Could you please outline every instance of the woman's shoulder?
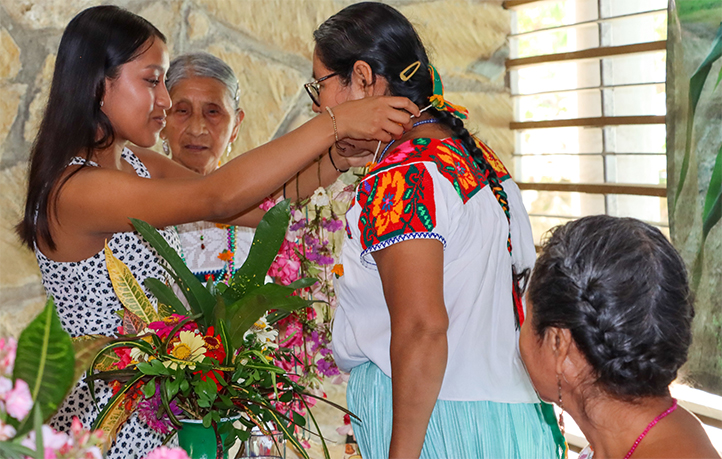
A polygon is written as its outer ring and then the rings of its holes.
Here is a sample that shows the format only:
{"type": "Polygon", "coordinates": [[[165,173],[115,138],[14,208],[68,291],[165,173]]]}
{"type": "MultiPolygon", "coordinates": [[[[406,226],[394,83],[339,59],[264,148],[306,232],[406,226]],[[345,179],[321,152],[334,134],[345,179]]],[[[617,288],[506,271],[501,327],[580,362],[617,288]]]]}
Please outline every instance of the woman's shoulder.
{"type": "Polygon", "coordinates": [[[655,428],[650,430],[647,440],[653,440],[646,444],[643,440],[634,456],[653,458],[720,458],[719,454],[715,449],[701,423],[696,417],[684,409],[679,409],[669,417],[669,423],[660,422],[655,428]]]}

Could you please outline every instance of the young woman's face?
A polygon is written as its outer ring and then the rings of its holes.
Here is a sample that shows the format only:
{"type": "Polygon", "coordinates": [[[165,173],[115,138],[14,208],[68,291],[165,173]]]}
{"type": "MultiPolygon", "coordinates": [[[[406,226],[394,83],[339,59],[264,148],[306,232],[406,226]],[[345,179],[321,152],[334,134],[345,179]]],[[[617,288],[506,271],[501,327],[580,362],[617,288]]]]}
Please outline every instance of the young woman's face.
{"type": "Polygon", "coordinates": [[[160,39],[153,39],[145,52],[133,60],[122,65],[117,79],[106,79],[102,110],[109,119],[115,132],[116,140],[122,142],[129,141],[141,147],[151,147],[157,142],[159,133],[165,125],[166,116],[165,111],[171,108],[171,100],[165,85],[165,76],[169,63],[167,47],[160,39]]]}
{"type": "MultiPolygon", "coordinates": [[[[312,104],[313,111],[317,113],[325,112],[327,107],[333,108],[335,106],[349,100],[353,100],[363,98],[364,94],[357,94],[353,89],[353,85],[344,85],[339,75],[337,75],[329,78],[319,83],[319,93],[318,100],[320,105],[312,104]]],[[[329,69],[323,64],[314,50],[313,59],[313,72],[312,79],[317,80],[323,78],[333,73],[333,71],[329,69]]]]}
{"type": "Polygon", "coordinates": [[[168,113],[166,126],[161,135],[169,143],[173,160],[201,174],[205,175],[215,170],[222,155],[227,149],[229,144],[235,140],[243,115],[242,111],[236,112],[225,85],[215,78],[203,77],[191,77],[179,81],[171,90],[172,108],[168,113]]]}

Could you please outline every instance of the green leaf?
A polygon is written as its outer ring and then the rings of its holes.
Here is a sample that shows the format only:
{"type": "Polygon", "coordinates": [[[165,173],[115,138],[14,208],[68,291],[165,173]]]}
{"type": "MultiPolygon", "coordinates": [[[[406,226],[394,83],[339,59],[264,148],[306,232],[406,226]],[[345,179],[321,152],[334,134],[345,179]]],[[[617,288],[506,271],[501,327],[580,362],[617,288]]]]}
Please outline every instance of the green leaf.
{"type": "Polygon", "coordinates": [[[722,192],[722,146],[721,144],[716,158],[705,199],[703,214],[703,221],[706,221],[713,207],[715,200],[719,197],[722,192]]]}
{"type": "Polygon", "coordinates": [[[151,378],[143,387],[142,390],[143,394],[146,399],[149,399],[156,394],[156,385],[155,378],[151,378]]]}
{"type": "Polygon", "coordinates": [[[45,452],[44,445],[42,427],[43,421],[43,417],[40,406],[36,403],[33,408],[33,416],[34,420],[33,424],[35,432],[35,457],[38,459],[44,459],[45,455],[44,450],[45,452]]]}
{"type": "Polygon", "coordinates": [[[292,411],[292,414],[293,422],[297,425],[302,427],[306,425],[306,419],[301,415],[295,411],[292,411]]]}
{"type": "Polygon", "coordinates": [[[284,200],[267,211],[256,229],[252,245],[247,258],[245,262],[232,278],[229,289],[224,292],[224,297],[229,304],[242,297],[251,290],[259,287],[265,283],[265,277],[273,261],[278,253],[286,234],[290,218],[290,200],[284,200]]]}
{"type": "Polygon", "coordinates": [[[703,239],[705,239],[713,227],[719,222],[722,217],[722,192],[720,192],[711,206],[709,213],[707,217],[703,222],[703,239]]]}
{"type": "Polygon", "coordinates": [[[157,298],[160,304],[167,305],[171,309],[173,313],[186,316],[189,312],[170,287],[160,280],[153,278],[147,278],[144,282],[144,284],[149,291],[157,298]]]}
{"type": "Polygon", "coordinates": [[[318,279],[314,278],[306,277],[307,278],[302,278],[295,281],[288,285],[287,287],[294,290],[299,289],[306,288],[311,286],[318,282],[318,279]]]}
{"type": "Polygon", "coordinates": [[[305,300],[296,296],[290,296],[293,289],[275,284],[266,284],[249,293],[228,308],[229,313],[228,324],[228,332],[231,343],[234,348],[239,348],[243,343],[243,335],[257,320],[265,314],[268,309],[279,309],[290,311],[311,305],[313,301],[305,300]]]}
{"type": "Polygon", "coordinates": [[[685,151],[681,168],[679,180],[676,193],[674,197],[675,201],[672,209],[676,208],[676,204],[684,186],[689,167],[693,134],[694,118],[698,102],[708,75],[714,62],[722,56],[722,24],[721,24],[713,41],[711,49],[706,57],[694,73],[690,80],[688,110],[686,132],[685,151]]]}
{"type": "Polygon", "coordinates": [[[206,328],[214,323],[212,314],[215,303],[215,299],[189,269],[181,257],[168,243],[153,226],[141,220],[130,218],[131,222],[135,228],[143,237],[158,253],[167,264],[163,266],[177,282],[187,300],[193,314],[204,314],[199,323],[206,328]]]}
{"type": "Polygon", "coordinates": [[[417,206],[417,211],[419,218],[424,226],[428,231],[433,230],[434,226],[433,221],[429,212],[426,206],[420,203],[417,206]]]}
{"type": "Polygon", "coordinates": [[[166,375],[170,374],[170,370],[158,359],[153,359],[150,363],[146,362],[142,362],[138,363],[137,367],[139,371],[146,375],[158,376],[159,375],[166,375]]]}
{"type": "Polygon", "coordinates": [[[146,325],[152,322],[160,320],[159,316],[130,270],[124,263],[114,256],[106,242],[104,249],[107,269],[115,292],[121,302],[126,309],[134,314],[143,321],[146,325]]]}
{"type": "MultiPolygon", "coordinates": [[[[63,329],[55,309],[53,298],[50,296],[43,310],[27,327],[21,334],[19,338],[13,375],[13,380],[22,379],[28,384],[32,398],[41,411],[43,420],[48,419],[56,410],[74,383],[74,365],[75,361],[73,346],[70,336],[63,329]]],[[[32,426],[32,420],[29,415],[17,432],[25,434],[32,426]]]]}

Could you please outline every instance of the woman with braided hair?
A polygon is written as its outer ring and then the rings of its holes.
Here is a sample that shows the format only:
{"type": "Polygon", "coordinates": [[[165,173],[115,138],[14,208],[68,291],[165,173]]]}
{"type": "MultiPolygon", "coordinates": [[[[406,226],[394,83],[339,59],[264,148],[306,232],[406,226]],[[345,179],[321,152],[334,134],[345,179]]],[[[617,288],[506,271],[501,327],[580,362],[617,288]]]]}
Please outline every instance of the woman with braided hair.
{"type": "Polygon", "coordinates": [[[425,109],[402,139],[389,143],[341,141],[331,148],[343,155],[365,149],[377,154],[357,189],[347,216],[347,235],[342,254],[344,273],[335,283],[339,302],[333,330],[333,348],[338,366],[351,373],[347,394],[348,408],[361,419],[352,424],[363,458],[548,458],[556,455],[552,426],[545,422],[544,411],[519,358],[517,339],[524,312],[513,278],[533,266],[536,255],[529,222],[518,189],[493,151],[470,135],[464,126],[466,111],[445,101],[440,79],[411,23],[393,7],[376,2],[350,5],[323,23],[315,33],[314,81],[306,86],[318,113],[345,101],[379,95],[403,95],[425,109]]]}
{"type": "Polygon", "coordinates": [[[555,402],[573,417],[590,444],[580,455],[580,459],[621,458],[720,458],[699,421],[678,405],[669,393],[669,385],[686,359],[692,337],[691,326],[694,314],[684,261],[659,230],[638,220],[600,215],[576,220],[554,230],[536,264],[529,283],[528,296],[528,315],[521,332],[520,350],[534,385],[543,399],[555,402]]]}

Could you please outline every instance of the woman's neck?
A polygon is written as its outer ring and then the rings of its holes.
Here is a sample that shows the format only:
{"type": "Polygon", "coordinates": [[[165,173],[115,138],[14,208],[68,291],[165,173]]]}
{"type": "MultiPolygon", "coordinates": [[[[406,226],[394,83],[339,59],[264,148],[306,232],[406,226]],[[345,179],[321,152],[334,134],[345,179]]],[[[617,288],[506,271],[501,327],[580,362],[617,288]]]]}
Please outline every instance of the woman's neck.
{"type": "Polygon", "coordinates": [[[594,451],[594,459],[619,458],[625,457],[640,435],[653,420],[672,405],[673,399],[669,396],[645,398],[633,403],[621,401],[605,395],[601,395],[592,399],[588,399],[584,404],[578,403],[573,403],[565,407],[582,431],[594,451]]]}
{"type": "Polygon", "coordinates": [[[95,149],[90,159],[98,164],[101,168],[121,170],[124,168],[123,165],[122,153],[127,143],[126,141],[115,141],[110,147],[103,149],[95,149]]]}

